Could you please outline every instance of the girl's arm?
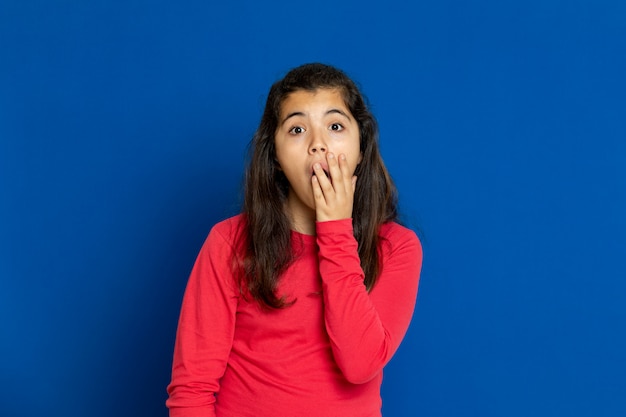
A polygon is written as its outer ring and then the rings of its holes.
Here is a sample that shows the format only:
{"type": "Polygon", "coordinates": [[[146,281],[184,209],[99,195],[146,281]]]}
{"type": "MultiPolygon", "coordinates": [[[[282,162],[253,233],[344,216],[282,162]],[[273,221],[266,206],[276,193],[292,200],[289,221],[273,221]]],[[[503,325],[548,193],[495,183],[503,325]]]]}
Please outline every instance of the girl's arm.
{"type": "Polygon", "coordinates": [[[323,286],[326,328],[330,338],[334,358],[347,380],[353,383],[364,383],[376,376],[393,356],[406,332],[414,310],[422,258],[421,244],[413,232],[396,224],[383,225],[382,244],[382,272],[374,288],[368,293],[363,282],[364,277],[353,232],[351,219],[316,223],[317,239],[319,247],[319,263],[323,286]]]}
{"type": "Polygon", "coordinates": [[[214,228],[209,235],[199,254],[189,279],[183,300],[176,338],[173,362],[172,379],[168,388],[169,398],[166,403],[170,411],[170,417],[214,417],[215,393],[219,391],[219,381],[224,372],[233,339],[238,292],[235,287],[230,262],[233,258],[233,249],[226,239],[214,228]]]}

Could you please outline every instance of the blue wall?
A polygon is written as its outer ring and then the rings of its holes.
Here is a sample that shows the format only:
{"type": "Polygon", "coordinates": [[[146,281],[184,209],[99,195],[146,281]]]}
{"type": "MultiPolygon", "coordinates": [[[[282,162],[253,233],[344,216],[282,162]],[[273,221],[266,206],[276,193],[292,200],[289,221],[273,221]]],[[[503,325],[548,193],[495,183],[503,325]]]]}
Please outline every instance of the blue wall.
{"type": "Polygon", "coordinates": [[[399,187],[406,224],[420,228],[426,255],[416,313],[405,342],[387,369],[383,389],[385,416],[626,416],[626,3],[621,1],[389,1],[369,7],[362,2],[262,2],[76,1],[5,0],[0,5],[0,411],[2,416],[163,416],[178,311],[186,279],[198,250],[213,223],[237,212],[245,148],[259,120],[267,88],[288,69],[303,62],[321,61],[340,66],[361,83],[380,122],[383,155],[399,187]]]}

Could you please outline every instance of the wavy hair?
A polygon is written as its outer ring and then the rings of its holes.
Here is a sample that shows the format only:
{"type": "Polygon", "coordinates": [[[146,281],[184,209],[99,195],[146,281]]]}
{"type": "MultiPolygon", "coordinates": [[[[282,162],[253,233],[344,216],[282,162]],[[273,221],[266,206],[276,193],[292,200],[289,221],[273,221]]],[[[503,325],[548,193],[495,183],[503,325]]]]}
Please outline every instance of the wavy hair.
{"type": "Polygon", "coordinates": [[[269,92],[262,118],[250,144],[248,167],[245,174],[243,211],[246,221],[244,233],[245,243],[242,284],[258,302],[272,308],[281,308],[292,304],[283,297],[276,294],[276,288],[281,275],[295,258],[291,243],[291,221],[285,209],[290,184],[276,163],[275,134],[278,127],[281,104],[289,94],[300,90],[337,89],[357,122],[359,129],[362,160],[356,168],[355,174],[358,178],[353,203],[353,227],[364,277],[364,284],[368,291],[375,285],[381,269],[379,228],[383,223],[398,220],[397,191],[380,155],[378,143],[378,125],[356,84],[342,71],[331,66],[317,63],[303,65],[289,71],[284,78],[273,84],[269,92]]]}

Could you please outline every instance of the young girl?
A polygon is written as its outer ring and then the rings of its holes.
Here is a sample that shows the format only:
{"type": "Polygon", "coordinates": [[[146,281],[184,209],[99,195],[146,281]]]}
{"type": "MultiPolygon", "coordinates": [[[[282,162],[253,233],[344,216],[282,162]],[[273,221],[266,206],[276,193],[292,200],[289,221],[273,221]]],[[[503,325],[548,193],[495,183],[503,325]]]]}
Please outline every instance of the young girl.
{"type": "Polygon", "coordinates": [[[380,390],[383,370],[404,337],[414,309],[422,258],[421,246],[415,234],[397,223],[396,190],[379,154],[377,124],[354,83],[341,70],[321,64],[307,64],[294,69],[271,87],[260,125],[253,139],[251,160],[246,176],[243,214],[215,224],[199,254],[185,291],[176,340],[172,375],[167,403],[171,416],[264,417],[288,416],[307,417],[381,417],[380,390]]]}

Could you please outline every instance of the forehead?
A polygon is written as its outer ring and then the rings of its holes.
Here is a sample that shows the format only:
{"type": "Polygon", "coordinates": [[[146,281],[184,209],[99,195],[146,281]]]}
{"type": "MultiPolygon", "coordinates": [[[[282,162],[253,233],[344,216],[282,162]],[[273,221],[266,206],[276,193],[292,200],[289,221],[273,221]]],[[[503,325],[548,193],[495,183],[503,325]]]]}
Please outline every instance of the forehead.
{"type": "Polygon", "coordinates": [[[321,88],[314,90],[297,90],[287,95],[280,104],[280,114],[283,115],[287,112],[296,110],[301,111],[313,111],[317,109],[324,110],[331,108],[339,108],[349,113],[349,110],[344,99],[341,88],[321,88]]]}

